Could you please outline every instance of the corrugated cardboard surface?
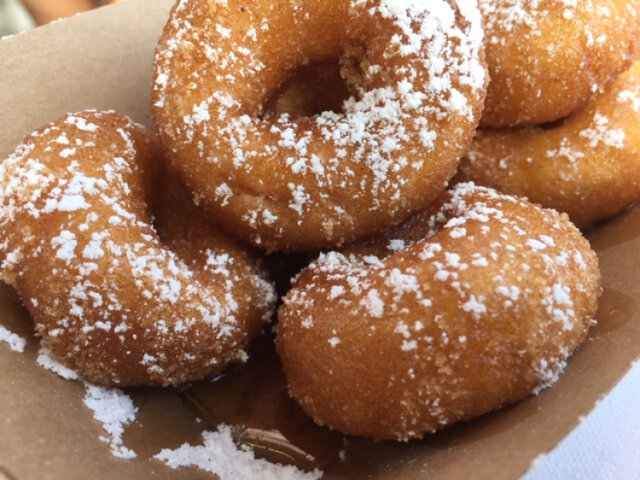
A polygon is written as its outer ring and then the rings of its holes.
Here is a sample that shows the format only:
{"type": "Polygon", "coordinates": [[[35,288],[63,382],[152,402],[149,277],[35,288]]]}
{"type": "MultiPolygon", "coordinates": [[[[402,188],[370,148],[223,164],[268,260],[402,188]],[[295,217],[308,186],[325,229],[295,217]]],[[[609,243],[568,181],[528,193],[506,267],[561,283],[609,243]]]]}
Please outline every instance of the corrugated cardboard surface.
{"type": "MultiPolygon", "coordinates": [[[[584,346],[572,357],[567,372],[552,389],[507,409],[408,444],[374,443],[359,439],[349,439],[346,461],[330,469],[328,478],[416,479],[421,478],[456,479],[515,479],[525,472],[535,457],[552,449],[623,375],[640,353],[640,209],[632,210],[587,234],[600,257],[605,289],[598,317],[599,323],[584,346]]],[[[195,479],[212,477],[196,470],[172,470],[149,458],[163,448],[177,446],[186,441],[197,444],[202,426],[195,421],[197,412],[172,390],[139,390],[131,393],[140,410],[136,423],[127,428],[124,443],[138,453],[136,460],[121,460],[112,456],[107,445],[98,439],[104,433],[82,401],[84,390],[81,384],[63,380],[36,365],[38,343],[31,323],[12,289],[0,286],[0,323],[30,341],[25,353],[17,353],[0,343],[0,473],[17,480],[56,479],[176,478],[195,479]]],[[[66,112],[90,108],[113,108],[149,125],[149,91],[153,49],[172,2],[168,0],[130,0],[123,3],[0,41],[0,158],[6,157],[25,134],[66,112]]]]}

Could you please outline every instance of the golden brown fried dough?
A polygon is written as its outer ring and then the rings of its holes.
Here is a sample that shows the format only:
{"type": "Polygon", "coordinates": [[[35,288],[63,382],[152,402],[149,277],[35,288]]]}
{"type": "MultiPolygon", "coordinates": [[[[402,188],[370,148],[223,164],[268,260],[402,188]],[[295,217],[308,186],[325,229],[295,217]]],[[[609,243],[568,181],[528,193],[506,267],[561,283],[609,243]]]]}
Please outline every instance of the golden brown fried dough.
{"type": "Polygon", "coordinates": [[[617,79],[606,92],[593,98],[581,109],[558,125],[546,128],[532,127],[513,130],[478,130],[470,151],[462,163],[459,179],[492,187],[504,192],[528,197],[533,202],[568,213],[572,221],[582,228],[614,215],[640,197],[640,62],[635,62],[630,70],[617,79]]]}
{"type": "Polygon", "coordinates": [[[629,66],[640,39],[640,0],[584,0],[571,2],[564,0],[478,0],[483,17],[486,34],[485,40],[487,60],[491,81],[488,89],[485,110],[481,123],[483,127],[507,127],[542,124],[564,118],[586,103],[591,96],[604,88],[629,66]]]}
{"type": "Polygon", "coordinates": [[[192,192],[195,203],[232,232],[270,250],[304,250],[333,246],[382,231],[424,208],[440,194],[457,169],[460,155],[467,149],[481,113],[486,81],[479,10],[472,3],[458,0],[400,3],[383,0],[279,0],[271,2],[184,0],[175,5],[156,51],[153,93],[153,114],[173,168],[192,192]],[[341,111],[294,119],[287,115],[263,115],[265,106],[299,65],[334,60],[340,57],[343,75],[357,94],[345,102],[341,111]]]}
{"type": "Polygon", "coordinates": [[[16,288],[33,318],[37,332],[61,361],[93,382],[106,385],[172,385],[202,378],[220,371],[230,362],[245,359],[244,348],[269,317],[276,297],[258,261],[195,215],[189,202],[180,201],[179,192],[166,192],[154,200],[152,189],[166,184],[153,178],[159,159],[149,132],[116,113],[85,112],[66,116],[30,135],[0,167],[0,252],[2,278],[16,288]],[[151,223],[150,201],[156,203],[161,241],[151,223]]]}
{"type": "Polygon", "coordinates": [[[339,252],[324,254],[302,272],[280,308],[276,342],[289,382],[290,393],[317,422],[346,433],[382,439],[407,440],[441,428],[456,421],[470,419],[538,392],[555,380],[564,367],[566,359],[585,338],[594,316],[601,285],[597,259],[586,240],[564,215],[470,183],[455,185],[432,209],[386,235],[339,252]]]}

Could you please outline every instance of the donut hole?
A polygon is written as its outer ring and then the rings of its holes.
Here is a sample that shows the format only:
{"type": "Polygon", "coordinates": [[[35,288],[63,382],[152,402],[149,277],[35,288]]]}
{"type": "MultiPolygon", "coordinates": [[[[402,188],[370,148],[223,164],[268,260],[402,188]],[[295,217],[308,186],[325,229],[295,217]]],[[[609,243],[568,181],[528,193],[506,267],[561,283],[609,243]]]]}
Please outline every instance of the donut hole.
{"type": "Polygon", "coordinates": [[[538,126],[540,129],[547,130],[552,130],[557,128],[564,124],[568,117],[564,117],[557,120],[548,122],[541,124],[538,126]]]}
{"type": "Polygon", "coordinates": [[[353,95],[341,73],[341,67],[339,59],[332,59],[301,65],[292,71],[269,101],[265,107],[265,116],[288,114],[293,118],[314,116],[329,111],[337,113],[343,113],[343,102],[353,95]]]}

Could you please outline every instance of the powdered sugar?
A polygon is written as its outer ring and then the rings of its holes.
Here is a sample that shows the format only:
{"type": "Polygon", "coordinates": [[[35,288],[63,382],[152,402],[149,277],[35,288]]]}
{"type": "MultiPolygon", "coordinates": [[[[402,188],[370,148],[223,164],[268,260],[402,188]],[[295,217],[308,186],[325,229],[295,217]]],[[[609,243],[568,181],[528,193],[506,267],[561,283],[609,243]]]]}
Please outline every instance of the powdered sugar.
{"type": "Polygon", "coordinates": [[[545,389],[550,387],[558,381],[562,373],[566,367],[566,358],[569,353],[565,350],[559,358],[541,359],[533,363],[532,367],[540,379],[540,384],[534,389],[533,394],[537,395],[545,389]]]}
{"type": "Polygon", "coordinates": [[[579,132],[579,136],[589,140],[588,147],[595,148],[601,144],[608,147],[619,149],[623,149],[625,146],[626,133],[621,128],[609,128],[609,119],[601,114],[600,113],[596,113],[593,118],[593,122],[591,126],[579,132]]]}
{"type": "Polygon", "coordinates": [[[361,302],[365,307],[369,314],[375,317],[381,317],[384,312],[384,304],[379,295],[378,291],[374,289],[370,289],[361,302]]]}
{"type": "Polygon", "coordinates": [[[119,458],[131,459],[137,456],[135,452],[124,445],[122,437],[126,426],[135,420],[137,411],[130,397],[118,389],[110,389],[94,385],[86,381],[76,372],[61,364],[54,356],[46,345],[42,345],[38,354],[37,363],[44,368],[49,370],[67,380],[78,380],[84,384],[86,391],[83,401],[88,408],[92,410],[94,419],[101,423],[106,435],[98,437],[100,440],[108,444],[113,455],[119,458]]]}
{"type": "Polygon", "coordinates": [[[154,457],[173,468],[186,467],[195,467],[218,476],[222,480],[316,480],[322,476],[322,472],[318,470],[306,473],[293,466],[274,464],[262,459],[257,459],[249,447],[243,445],[239,446],[234,442],[231,427],[221,424],[215,432],[208,431],[203,433],[203,444],[196,446],[185,444],[174,450],[164,449],[154,457]]]}
{"type": "Polygon", "coordinates": [[[76,237],[74,233],[68,230],[62,230],[58,236],[51,239],[51,246],[56,249],[56,257],[68,263],[72,261],[75,257],[75,249],[77,245],[76,237]]]}
{"type": "Polygon", "coordinates": [[[102,424],[103,428],[108,435],[99,438],[109,444],[112,454],[117,457],[122,458],[134,458],[137,456],[135,452],[123,445],[122,436],[124,432],[124,427],[134,421],[136,417],[137,408],[133,404],[131,398],[118,389],[110,389],[85,383],[86,389],[86,394],[84,398],[84,402],[93,412],[93,417],[102,424]]]}
{"type": "Polygon", "coordinates": [[[10,331],[4,326],[0,325],[0,342],[4,342],[10,346],[11,350],[18,352],[23,352],[27,344],[26,340],[18,335],[10,331]]]}
{"type": "MultiPolygon", "coordinates": [[[[317,479],[322,476],[322,472],[318,470],[306,473],[293,466],[274,464],[262,459],[257,459],[249,447],[236,445],[232,436],[232,427],[223,424],[219,426],[217,432],[203,432],[204,445],[200,446],[193,446],[186,444],[175,450],[164,449],[154,457],[164,462],[172,468],[187,467],[192,466],[217,475],[223,480],[256,480],[271,479],[308,480],[317,479]]],[[[104,436],[99,437],[101,441],[108,444],[113,455],[119,458],[131,459],[137,456],[135,452],[124,445],[123,436],[125,428],[136,420],[137,409],[129,395],[118,389],[110,389],[94,385],[86,381],[78,374],[59,363],[47,347],[43,345],[39,351],[38,364],[66,379],[82,381],[86,389],[83,402],[93,413],[93,418],[100,423],[105,432],[104,436]]]]}
{"type": "Polygon", "coordinates": [[[628,102],[632,105],[632,107],[636,112],[640,112],[640,86],[634,90],[625,90],[620,92],[617,98],[619,103],[628,102]]]}
{"type": "Polygon", "coordinates": [[[472,314],[474,318],[478,319],[487,312],[487,308],[483,302],[483,297],[476,297],[475,295],[471,295],[468,301],[463,304],[462,307],[463,310],[472,314]]]}
{"type": "Polygon", "coordinates": [[[80,380],[83,378],[76,372],[61,364],[55,357],[47,346],[42,345],[39,350],[37,360],[38,365],[52,372],[66,380],[80,380]]]}

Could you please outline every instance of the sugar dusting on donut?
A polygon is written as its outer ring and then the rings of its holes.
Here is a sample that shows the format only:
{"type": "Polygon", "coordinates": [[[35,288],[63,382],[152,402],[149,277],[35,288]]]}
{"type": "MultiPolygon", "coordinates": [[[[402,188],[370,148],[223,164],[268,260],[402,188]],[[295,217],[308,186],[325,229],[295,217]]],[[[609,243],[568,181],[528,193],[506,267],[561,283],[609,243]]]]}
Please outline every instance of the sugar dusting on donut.
{"type": "Polygon", "coordinates": [[[436,211],[371,242],[342,251],[323,254],[298,276],[279,313],[277,344],[289,378],[291,393],[316,420],[344,432],[381,438],[411,439],[460,419],[469,418],[540,391],[553,383],[564,369],[567,358],[584,337],[592,322],[600,286],[596,256],[565,217],[496,191],[467,183],[456,185],[436,211]],[[418,229],[420,240],[408,240],[407,229],[418,229]],[[311,376],[302,373],[319,367],[311,376]],[[348,378],[359,378],[356,386],[348,378]]]}
{"type": "Polygon", "coordinates": [[[487,61],[493,85],[489,87],[482,126],[497,128],[543,124],[563,118],[585,104],[591,95],[602,91],[630,65],[637,47],[640,30],[640,2],[616,0],[479,0],[479,7],[485,24],[487,41],[487,61]]]}
{"type": "MultiPolygon", "coordinates": [[[[430,220],[431,230],[426,233],[426,239],[444,228],[451,239],[466,239],[464,225],[469,219],[486,224],[482,229],[483,234],[489,233],[492,223],[497,222],[504,232],[505,242],[490,243],[488,252],[474,252],[468,264],[455,250],[448,251],[438,242],[425,242],[419,255],[419,259],[432,261],[437,268],[434,279],[449,284],[462,310],[470,312],[479,320],[488,312],[483,302],[483,298],[468,290],[469,286],[459,281],[459,272],[475,268],[482,269],[505,261],[504,256],[517,256],[517,252],[524,250],[539,252],[548,263],[549,268],[562,269],[570,262],[576,264],[581,271],[587,268],[579,251],[557,250],[552,238],[545,235],[528,237],[526,223],[507,217],[500,209],[477,202],[469,209],[465,197],[472,193],[511,203],[522,202],[513,197],[500,194],[494,190],[468,183],[456,185],[451,192],[451,197],[430,220]],[[517,235],[522,241],[511,244],[506,240],[506,235],[517,235]],[[438,221],[445,217],[449,218],[443,226],[438,221]]],[[[358,305],[353,305],[354,311],[381,317],[384,312],[393,313],[404,295],[414,295],[422,306],[430,307],[435,299],[423,295],[418,278],[413,273],[414,268],[385,270],[382,258],[372,255],[346,255],[335,251],[319,255],[318,259],[307,268],[326,273],[335,279],[342,275],[353,294],[362,295],[363,299],[358,305]],[[370,278],[377,275],[385,276],[385,282],[393,291],[392,301],[383,303],[377,290],[370,288],[370,278]]],[[[547,288],[546,311],[551,321],[560,322],[563,330],[571,330],[575,319],[572,302],[567,294],[570,290],[561,282],[547,288]]],[[[531,293],[524,287],[503,284],[500,275],[493,278],[495,292],[505,297],[505,306],[511,306],[521,295],[525,296],[531,293]]],[[[339,298],[335,291],[326,292],[310,283],[306,295],[328,294],[330,299],[339,298]]],[[[406,339],[410,337],[406,326],[399,324],[396,329],[403,336],[401,349],[406,350],[406,339]]],[[[522,282],[531,267],[525,263],[520,265],[522,282]]],[[[300,292],[296,292],[295,301],[302,300],[300,292]]],[[[405,242],[404,249],[410,248],[413,242],[405,242]]],[[[467,241],[472,242],[477,240],[471,236],[467,241]]]]}
{"type": "MultiPolygon", "coordinates": [[[[606,34],[594,35],[590,28],[590,22],[581,19],[582,14],[590,15],[593,19],[602,18],[610,19],[614,14],[611,10],[609,1],[586,0],[514,0],[478,0],[478,5],[484,20],[488,42],[494,44],[498,43],[505,44],[508,35],[516,30],[525,39],[532,39],[543,35],[540,24],[548,20],[550,12],[554,9],[561,8],[563,19],[568,22],[582,21],[583,33],[587,38],[586,46],[603,45],[609,42],[606,34]]],[[[630,2],[625,6],[626,14],[634,17],[638,17],[638,5],[630,2]]],[[[547,49],[551,52],[562,47],[560,43],[549,42],[547,49]]],[[[619,49],[618,54],[624,57],[628,55],[626,51],[619,49]]],[[[615,45],[610,45],[611,53],[617,50],[615,45]]]]}
{"type": "Polygon", "coordinates": [[[637,154],[640,142],[635,126],[640,120],[640,63],[635,62],[630,69],[619,77],[601,94],[594,96],[588,103],[558,125],[545,128],[530,127],[513,130],[482,130],[478,132],[470,149],[463,160],[458,178],[489,186],[507,193],[524,196],[544,206],[568,213],[573,222],[580,227],[586,227],[597,221],[608,218],[621,211],[640,196],[640,159],[637,154]]]}
{"type": "MultiPolygon", "coordinates": [[[[353,0],[352,5],[353,15],[362,14],[366,8],[370,16],[378,12],[385,18],[391,18],[405,35],[389,46],[389,52],[399,50],[403,56],[415,55],[425,48],[429,48],[429,57],[424,61],[431,76],[426,95],[416,89],[411,81],[416,71],[407,70],[405,81],[398,84],[396,89],[377,89],[365,92],[362,99],[350,98],[344,106],[346,119],[332,112],[324,112],[314,120],[322,129],[326,138],[333,138],[339,145],[374,144],[372,149],[363,160],[374,170],[380,182],[385,180],[383,173],[389,169],[385,153],[394,148],[391,144],[402,135],[400,119],[424,107],[427,99],[437,102],[437,115],[446,116],[453,110],[467,115],[471,114],[465,98],[453,85],[452,76],[460,75],[460,84],[470,86],[476,91],[484,86],[485,72],[478,55],[483,36],[478,13],[472,2],[458,1],[456,5],[469,23],[469,31],[462,31],[455,26],[456,12],[446,0],[438,0],[434,2],[353,0]],[[385,120],[389,123],[385,144],[367,134],[368,125],[385,120]],[[448,44],[442,39],[446,35],[459,39],[460,43],[454,51],[442,49],[448,44]],[[416,33],[416,21],[421,26],[416,33]]],[[[283,114],[274,128],[280,136],[279,146],[292,148],[297,155],[288,163],[294,175],[310,169],[316,175],[319,186],[325,181],[323,167],[317,164],[317,159],[306,157],[305,145],[310,141],[308,132],[298,132],[297,125],[283,114]]],[[[207,50],[222,69],[214,74],[219,78],[232,83],[241,82],[244,77],[253,75],[264,68],[264,64],[256,63],[251,70],[236,69],[236,59],[251,55],[250,44],[237,43],[235,51],[227,52],[221,49],[207,50]]],[[[232,108],[240,105],[234,97],[214,95],[206,101],[193,106],[191,115],[184,118],[187,139],[195,135],[189,126],[210,121],[212,114],[223,120],[232,108]]],[[[216,134],[240,148],[250,120],[247,115],[232,121],[228,129],[210,134],[216,134]]],[[[156,88],[159,92],[157,106],[164,105],[164,93],[170,77],[161,68],[156,78],[156,88]]],[[[438,133],[421,124],[427,120],[421,117],[414,121],[425,128],[422,135],[423,147],[431,149],[438,133]]],[[[178,27],[178,34],[164,55],[171,57],[173,49],[177,48],[191,27],[188,20],[178,27]]],[[[245,158],[256,154],[239,150],[234,163],[239,169],[245,162],[245,158]]],[[[243,39],[255,40],[260,31],[252,28],[243,39]]],[[[223,37],[230,35],[222,25],[216,24],[215,29],[223,37]]],[[[189,1],[182,0],[175,11],[184,10],[189,1]]],[[[381,69],[379,65],[370,65],[371,72],[381,69]]],[[[268,30],[268,23],[263,22],[259,30],[268,30]]],[[[299,199],[294,204],[305,203],[299,199]]],[[[293,185],[292,190],[300,187],[293,185]]]]}
{"type": "MultiPolygon", "coordinates": [[[[501,30],[509,32],[513,31],[516,27],[525,26],[528,30],[524,35],[529,36],[540,36],[541,32],[538,28],[538,23],[545,18],[551,8],[562,8],[562,15],[565,20],[570,21],[576,17],[579,10],[594,11],[599,16],[611,17],[611,11],[604,2],[599,2],[592,0],[545,0],[478,0],[478,5],[484,18],[486,27],[491,31],[501,30]]],[[[505,41],[498,36],[489,36],[487,40],[493,43],[505,41]]],[[[588,30],[584,33],[590,37],[590,42],[604,42],[601,38],[595,39],[588,30]]]]}
{"type": "MultiPolygon", "coordinates": [[[[102,348],[111,340],[126,350],[139,337],[141,351],[126,351],[123,356],[109,360],[115,365],[132,361],[126,356],[138,357],[151,382],[165,384],[179,383],[194,363],[203,362],[212,367],[224,361],[229,352],[209,353],[209,359],[196,358],[190,350],[173,351],[172,342],[182,336],[205,334],[204,330],[217,331],[220,341],[232,342],[242,323],[237,319],[238,305],[234,290],[240,271],[230,268],[234,261],[224,250],[211,249],[199,253],[206,257],[206,269],[218,278],[223,300],[218,299],[183,260],[160,243],[148,217],[140,217],[140,205],[131,200],[131,189],[140,189],[140,185],[130,185],[127,180],[139,170],[134,132],[142,127],[111,118],[112,113],[89,112],[79,116],[71,115],[35,133],[0,165],[0,228],[3,238],[0,251],[2,277],[6,282],[32,294],[23,298],[30,311],[50,317],[48,322],[40,323],[36,315],[36,328],[54,350],[61,340],[73,336],[75,347],[65,354],[56,351],[61,359],[74,365],[83,348],[102,348]],[[95,144],[107,127],[95,124],[103,119],[117,126],[111,147],[95,144]],[[131,311],[131,292],[121,289],[127,280],[120,277],[126,271],[144,308],[131,311]],[[56,158],[66,164],[64,173],[53,171],[47,158],[56,158]],[[51,271],[37,273],[34,260],[51,265],[51,271]],[[129,230],[140,231],[140,242],[130,243],[129,230]],[[105,148],[113,149],[110,160],[101,164],[105,148]],[[25,286],[25,274],[38,283],[25,286]],[[37,226],[49,229],[42,235],[37,226]],[[172,313],[179,305],[184,310],[172,313]],[[59,229],[50,230],[58,221],[59,229]],[[207,325],[201,332],[198,325],[207,325]],[[172,351],[174,358],[165,356],[172,351]]],[[[264,311],[264,320],[269,320],[274,296],[272,286],[260,275],[247,268],[245,273],[258,294],[255,300],[264,311]]],[[[113,373],[113,379],[99,378],[100,383],[120,383],[119,375],[113,373]]],[[[247,356],[241,347],[231,355],[241,359],[247,356]]],[[[91,372],[82,372],[91,379],[91,372]]]]}
{"type": "MultiPolygon", "coordinates": [[[[170,138],[182,148],[186,145],[205,162],[233,170],[218,176],[218,183],[210,188],[217,203],[226,207],[243,190],[220,177],[238,174],[250,177],[259,158],[269,158],[274,162],[276,151],[284,160],[288,180],[273,179],[288,189],[288,214],[295,214],[298,227],[320,207],[327,208],[330,216],[350,222],[349,205],[339,201],[347,191],[354,200],[373,193],[369,211],[394,211],[402,209],[406,199],[402,189],[423,169],[424,159],[409,160],[401,151],[413,138],[425,155],[433,154],[440,134],[436,122],[454,115],[467,117],[472,124],[477,109],[468,102],[469,92],[477,97],[484,88],[486,77],[481,54],[483,36],[479,12],[474,1],[389,1],[354,0],[347,3],[350,17],[376,17],[390,21],[397,32],[381,53],[380,58],[404,58],[406,63],[397,68],[398,82],[377,88],[370,85],[383,84],[381,64],[362,61],[362,78],[354,88],[358,93],[344,102],[342,113],[324,112],[301,123],[285,114],[270,119],[269,141],[255,141],[261,123],[253,117],[263,106],[257,105],[257,112],[247,111],[242,87],[215,91],[205,98],[187,92],[183,98],[198,98],[193,105],[179,108],[186,113],[179,118],[167,118],[167,95],[174,95],[181,81],[188,91],[207,76],[222,85],[243,85],[270,67],[261,60],[259,39],[265,34],[271,35],[269,21],[255,19],[242,31],[232,31],[226,15],[208,16],[204,22],[198,17],[204,14],[184,0],[176,6],[170,21],[171,38],[157,51],[154,90],[155,107],[165,139],[170,138]],[[210,65],[206,68],[193,64],[187,75],[194,82],[179,80],[173,72],[175,57],[191,49],[202,50],[210,65]],[[230,145],[232,160],[229,164],[216,153],[225,149],[230,145]],[[317,148],[318,140],[326,146],[317,148]],[[418,68],[427,72],[419,75],[418,68]]],[[[265,227],[275,230],[282,229],[282,212],[265,203],[244,211],[241,221],[253,231],[265,227]]],[[[324,224],[322,234],[330,237],[334,221],[324,224]]],[[[291,8],[300,8],[299,23],[305,20],[302,4],[291,8]]],[[[196,190],[194,197],[197,202],[205,194],[196,190]]],[[[251,238],[260,244],[260,233],[251,238]]]]}

